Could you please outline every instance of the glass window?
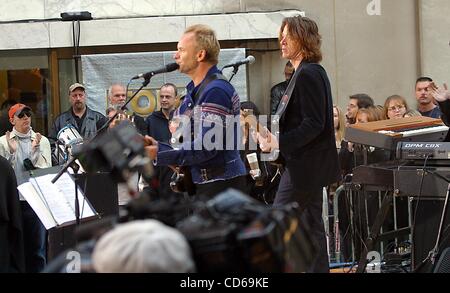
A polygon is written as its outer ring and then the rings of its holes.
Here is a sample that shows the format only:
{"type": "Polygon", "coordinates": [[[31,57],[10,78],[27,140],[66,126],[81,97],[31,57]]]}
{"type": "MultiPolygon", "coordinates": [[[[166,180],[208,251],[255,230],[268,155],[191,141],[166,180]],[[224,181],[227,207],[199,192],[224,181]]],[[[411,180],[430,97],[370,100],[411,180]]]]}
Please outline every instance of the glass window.
{"type": "Polygon", "coordinates": [[[27,104],[33,111],[32,122],[32,129],[42,134],[47,135],[49,122],[49,109],[51,109],[51,101],[48,54],[47,50],[22,50],[18,51],[0,51],[0,105],[3,105],[0,116],[0,135],[2,135],[11,127],[8,117],[8,102],[27,104]]]}

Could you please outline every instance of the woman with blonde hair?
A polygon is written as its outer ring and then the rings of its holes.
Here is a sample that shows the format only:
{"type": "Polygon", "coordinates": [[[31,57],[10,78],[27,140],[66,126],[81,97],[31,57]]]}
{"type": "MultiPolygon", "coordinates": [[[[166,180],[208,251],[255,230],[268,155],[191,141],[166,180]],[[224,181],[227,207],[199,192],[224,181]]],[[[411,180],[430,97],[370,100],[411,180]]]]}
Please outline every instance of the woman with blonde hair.
{"type": "Polygon", "coordinates": [[[422,114],[418,111],[413,109],[409,109],[404,115],[403,117],[415,117],[422,116],[422,114]]]}
{"type": "Polygon", "coordinates": [[[371,122],[375,121],[382,120],[382,113],[378,110],[376,106],[371,106],[371,107],[359,109],[356,115],[356,124],[363,123],[371,122]]]}
{"type": "Polygon", "coordinates": [[[405,113],[409,110],[406,100],[402,96],[398,95],[393,95],[389,97],[385,100],[384,107],[384,113],[386,118],[389,119],[396,119],[403,118],[405,113]]]}
{"type": "Polygon", "coordinates": [[[337,149],[340,149],[341,143],[344,138],[345,129],[346,125],[346,120],[344,114],[340,108],[336,105],[333,106],[334,127],[336,144],[337,149]]]}

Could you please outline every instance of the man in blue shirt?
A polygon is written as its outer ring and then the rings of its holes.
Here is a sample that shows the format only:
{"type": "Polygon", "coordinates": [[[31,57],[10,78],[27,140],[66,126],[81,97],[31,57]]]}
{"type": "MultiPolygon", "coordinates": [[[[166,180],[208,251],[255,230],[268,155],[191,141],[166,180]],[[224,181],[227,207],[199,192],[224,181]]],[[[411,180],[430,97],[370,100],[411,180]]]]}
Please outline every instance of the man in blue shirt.
{"type": "Polygon", "coordinates": [[[192,180],[196,187],[196,195],[208,199],[230,187],[243,191],[245,187],[246,168],[239,155],[238,146],[240,142],[238,138],[240,103],[238,95],[232,85],[224,79],[217,67],[220,46],[214,31],[206,25],[195,25],[186,29],[179,42],[174,58],[179,66],[179,71],[189,76],[192,80],[187,86],[187,93],[182,103],[174,114],[175,119],[183,120],[183,140],[177,140],[178,146],[173,146],[161,142],[157,143],[152,137],[146,137],[147,151],[152,158],[156,158],[157,165],[186,166],[192,174],[192,180]]]}
{"type": "Polygon", "coordinates": [[[418,104],[417,108],[421,115],[433,118],[437,118],[437,119],[441,118],[441,112],[440,108],[436,105],[434,100],[428,89],[433,80],[428,77],[419,77],[416,81],[415,91],[416,99],[418,104]]]}

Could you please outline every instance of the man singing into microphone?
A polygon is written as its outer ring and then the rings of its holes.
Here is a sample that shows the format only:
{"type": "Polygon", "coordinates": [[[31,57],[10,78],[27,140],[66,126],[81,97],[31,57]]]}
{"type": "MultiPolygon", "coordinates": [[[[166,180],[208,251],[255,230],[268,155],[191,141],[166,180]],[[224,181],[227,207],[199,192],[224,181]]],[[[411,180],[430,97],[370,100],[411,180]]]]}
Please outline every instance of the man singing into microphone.
{"type": "Polygon", "coordinates": [[[239,122],[240,106],[239,98],[234,88],[223,76],[217,67],[220,46],[214,31],[206,25],[195,25],[186,29],[178,43],[174,58],[179,66],[179,71],[189,76],[192,80],[187,86],[187,93],[183,102],[174,114],[175,117],[181,115],[184,119],[188,118],[191,137],[185,138],[180,148],[175,149],[167,144],[157,142],[151,137],[146,136],[147,150],[151,158],[156,158],[157,165],[167,165],[184,166],[190,170],[196,189],[196,195],[206,200],[229,188],[233,188],[243,191],[245,187],[245,178],[246,172],[244,164],[239,155],[237,136],[239,124],[228,125],[232,130],[232,135],[227,131],[227,117],[237,117],[239,122]],[[208,131],[212,131],[217,135],[212,138],[208,131]],[[234,139],[231,146],[227,139],[234,139]]]}

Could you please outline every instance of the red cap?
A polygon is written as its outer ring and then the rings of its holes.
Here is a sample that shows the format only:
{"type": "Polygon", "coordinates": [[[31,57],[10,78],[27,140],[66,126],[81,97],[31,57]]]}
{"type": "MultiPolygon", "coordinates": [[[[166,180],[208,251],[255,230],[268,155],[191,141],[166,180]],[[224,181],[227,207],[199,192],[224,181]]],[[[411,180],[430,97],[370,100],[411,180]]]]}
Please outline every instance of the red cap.
{"type": "Polygon", "coordinates": [[[31,111],[31,108],[23,104],[19,103],[18,103],[14,105],[10,108],[10,109],[8,113],[9,114],[9,118],[12,119],[16,114],[19,115],[23,110],[27,109],[31,111]]]}

